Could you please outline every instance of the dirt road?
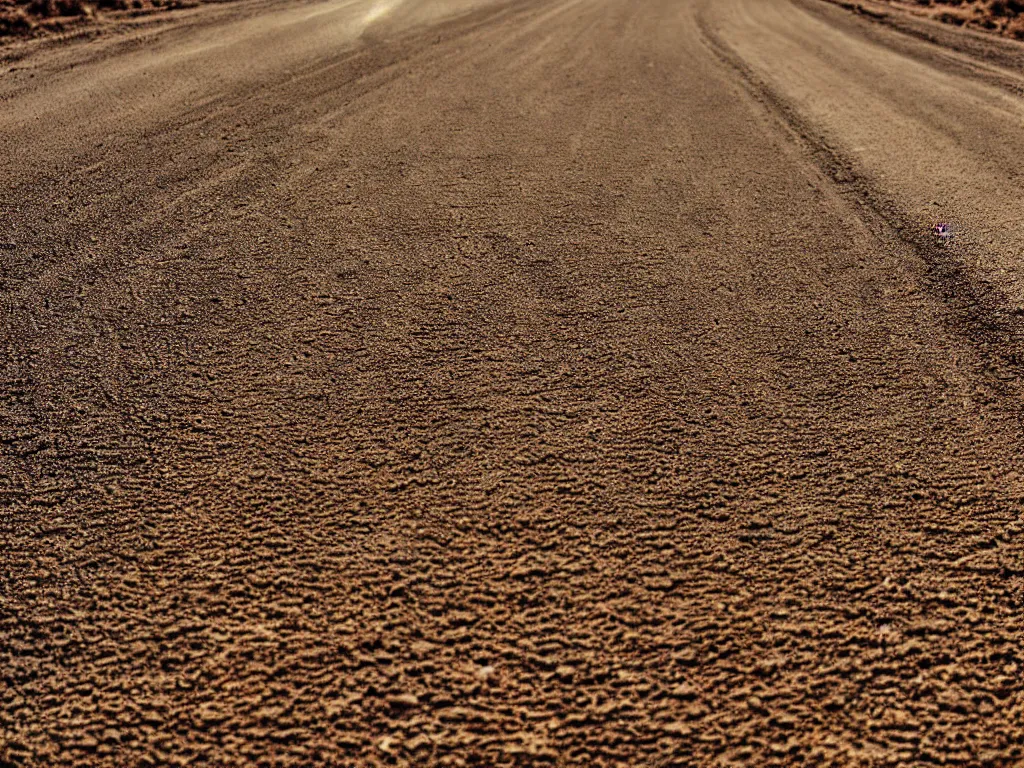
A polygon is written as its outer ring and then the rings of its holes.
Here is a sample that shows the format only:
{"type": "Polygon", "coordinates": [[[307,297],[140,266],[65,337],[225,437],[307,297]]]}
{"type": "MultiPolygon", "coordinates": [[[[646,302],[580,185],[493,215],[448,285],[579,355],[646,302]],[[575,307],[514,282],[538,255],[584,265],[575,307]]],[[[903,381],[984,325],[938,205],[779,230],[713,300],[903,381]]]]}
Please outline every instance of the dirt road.
{"type": "Polygon", "coordinates": [[[1021,370],[1024,363],[1023,47],[944,28],[951,49],[814,0],[344,0],[209,7],[187,12],[173,25],[7,57],[0,93],[0,765],[527,766],[1024,765],[1024,549],[1021,370]],[[929,230],[939,220],[956,225],[954,242],[943,246],[929,230]]]}

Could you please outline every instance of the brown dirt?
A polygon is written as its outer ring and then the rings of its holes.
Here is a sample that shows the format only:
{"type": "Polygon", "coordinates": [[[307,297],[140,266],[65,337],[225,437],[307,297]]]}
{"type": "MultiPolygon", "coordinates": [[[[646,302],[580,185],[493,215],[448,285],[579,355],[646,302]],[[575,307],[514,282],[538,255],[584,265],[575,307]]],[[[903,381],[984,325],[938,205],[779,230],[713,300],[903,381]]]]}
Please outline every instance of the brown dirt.
{"type": "Polygon", "coordinates": [[[360,766],[1021,765],[1024,760],[1024,578],[1021,227],[1020,101],[1012,74],[831,7],[777,0],[557,0],[360,2],[227,8],[142,38],[92,41],[26,55],[0,79],[0,261],[0,766],[360,766]],[[928,233],[935,216],[956,220],[958,239],[942,247],[928,233]]]}

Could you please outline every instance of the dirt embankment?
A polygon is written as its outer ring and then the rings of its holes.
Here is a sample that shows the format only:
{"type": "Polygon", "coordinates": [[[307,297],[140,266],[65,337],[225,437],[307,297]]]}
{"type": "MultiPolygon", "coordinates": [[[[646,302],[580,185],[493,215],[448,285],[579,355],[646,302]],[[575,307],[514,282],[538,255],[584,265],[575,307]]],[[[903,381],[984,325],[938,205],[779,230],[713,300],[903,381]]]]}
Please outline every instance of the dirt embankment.
{"type": "Polygon", "coordinates": [[[996,33],[1024,41],[1024,0],[881,0],[865,4],[841,2],[840,4],[871,16],[879,8],[890,7],[901,11],[955,25],[971,27],[996,33]]]}
{"type": "MultiPolygon", "coordinates": [[[[11,36],[29,36],[47,32],[62,31],[96,21],[100,16],[132,16],[197,5],[206,0],[0,0],[0,38],[11,36]]],[[[876,0],[865,3],[840,0],[839,4],[869,15],[877,13],[879,8],[890,7],[919,16],[931,18],[954,25],[973,27],[1024,40],[1024,0],[876,0]]]]}
{"type": "Polygon", "coordinates": [[[151,13],[174,8],[190,7],[198,4],[197,0],[0,0],[0,37],[28,36],[57,31],[63,31],[95,22],[101,18],[118,18],[151,13]]]}

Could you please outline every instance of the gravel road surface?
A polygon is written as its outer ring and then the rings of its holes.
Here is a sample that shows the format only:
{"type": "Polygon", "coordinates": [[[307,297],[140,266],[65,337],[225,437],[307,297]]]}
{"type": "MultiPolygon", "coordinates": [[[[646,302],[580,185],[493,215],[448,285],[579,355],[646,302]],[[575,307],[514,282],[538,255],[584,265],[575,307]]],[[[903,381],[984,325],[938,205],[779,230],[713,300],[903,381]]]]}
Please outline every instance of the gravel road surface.
{"type": "Polygon", "coordinates": [[[343,0],[253,3],[186,10],[169,23],[62,45],[35,41],[6,47],[0,86],[0,766],[770,766],[1024,766],[1024,398],[1024,152],[1024,45],[953,28],[918,35],[816,0],[343,0]],[[930,231],[940,221],[955,227],[947,244],[930,231]]]}

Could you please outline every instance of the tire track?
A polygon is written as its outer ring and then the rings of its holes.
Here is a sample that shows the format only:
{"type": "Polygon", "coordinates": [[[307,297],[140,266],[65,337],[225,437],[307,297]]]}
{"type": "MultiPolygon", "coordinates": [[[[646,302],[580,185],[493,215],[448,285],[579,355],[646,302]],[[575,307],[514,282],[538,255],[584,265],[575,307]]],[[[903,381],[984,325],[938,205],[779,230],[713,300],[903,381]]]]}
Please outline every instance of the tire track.
{"type": "Polygon", "coordinates": [[[833,187],[844,199],[854,201],[850,207],[876,236],[883,247],[898,249],[927,266],[922,284],[945,310],[946,327],[972,345],[986,362],[983,378],[1008,408],[1024,423],[1024,403],[1019,386],[1024,370],[1024,308],[1019,308],[1002,289],[967,267],[970,261],[978,261],[976,246],[944,245],[905,214],[898,200],[889,196],[858,169],[858,161],[840,147],[826,140],[819,129],[782,96],[770,83],[760,76],[715,33],[707,8],[696,19],[709,47],[718,58],[738,73],[752,95],[786,125],[791,135],[806,151],[820,171],[822,180],[833,187]]]}

